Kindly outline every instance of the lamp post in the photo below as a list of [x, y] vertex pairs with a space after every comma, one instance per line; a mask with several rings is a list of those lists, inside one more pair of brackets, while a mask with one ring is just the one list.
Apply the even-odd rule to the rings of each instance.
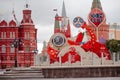
[[22, 40], [20, 39], [16, 39], [16, 37], [12, 43], [11, 44], [12, 49], [14, 46], [15, 50], [15, 67], [18, 67], [18, 51], [19, 43], [21, 45], [22, 44]]
[[39, 52], [38, 51], [36, 48], [34, 51], [33, 49], [34, 57], [34, 65], [38, 64], [37, 63], [36, 60], [37, 62], [37, 56], [35, 55]]
[[15, 50], [15, 67], [19, 67], [18, 66], [17, 54], [18, 50], [17, 50], [19, 42], [18, 39], [14, 39], [14, 42], [12, 43], [11, 44], [12, 49], [14, 46]]

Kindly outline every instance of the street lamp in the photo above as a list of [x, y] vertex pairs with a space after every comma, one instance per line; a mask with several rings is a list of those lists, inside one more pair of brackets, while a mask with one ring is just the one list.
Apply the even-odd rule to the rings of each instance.
[[33, 53], [36, 54], [38, 53], [38, 50], [34, 49], [36, 50], [33, 50]]
[[15, 50], [15, 67], [18, 67], [18, 63], [17, 56], [18, 58], [17, 52], [18, 52], [17, 48], [19, 47], [19, 42], [22, 43], [17, 39], [15, 38], [13, 43], [11, 43], [11, 47], [13, 48], [14, 46]]

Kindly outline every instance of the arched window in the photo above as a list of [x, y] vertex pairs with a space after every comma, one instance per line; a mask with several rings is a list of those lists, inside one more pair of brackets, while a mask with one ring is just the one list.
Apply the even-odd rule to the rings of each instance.
[[14, 53], [15, 52], [15, 48], [11, 46], [10, 47], [10, 53]]
[[30, 50], [30, 46], [28, 45], [26, 45], [26, 52], [29, 52]]
[[2, 45], [2, 53], [6, 53], [6, 46], [4, 45]]

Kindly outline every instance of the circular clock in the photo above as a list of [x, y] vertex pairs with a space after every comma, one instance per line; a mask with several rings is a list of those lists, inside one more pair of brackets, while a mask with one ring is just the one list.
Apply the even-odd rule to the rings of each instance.
[[64, 37], [60, 35], [56, 35], [52, 40], [52, 41], [54, 45], [59, 47], [60, 46], [64, 45], [65, 43], [65, 38]]

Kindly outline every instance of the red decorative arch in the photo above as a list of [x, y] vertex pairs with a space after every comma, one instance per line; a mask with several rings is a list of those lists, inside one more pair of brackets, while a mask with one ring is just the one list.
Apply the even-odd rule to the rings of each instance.
[[9, 23], [9, 26], [14, 26], [15, 27], [16, 26], [16, 22], [13, 20], [12, 19]]

